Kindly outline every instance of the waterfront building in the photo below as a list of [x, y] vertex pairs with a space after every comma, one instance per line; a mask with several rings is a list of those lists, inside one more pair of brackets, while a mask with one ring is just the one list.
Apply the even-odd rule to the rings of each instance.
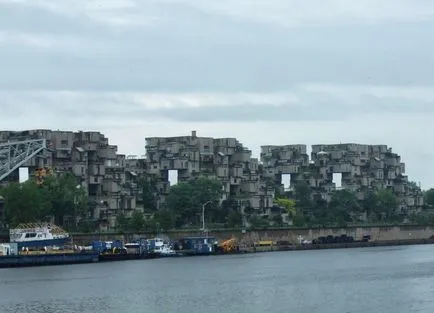
[[[423, 195], [420, 188], [415, 184], [409, 181], [405, 173], [405, 163], [401, 162], [401, 157], [385, 145], [367, 145], [348, 143], [348, 144], [312, 145], [311, 159], [309, 158], [306, 145], [268, 146], [261, 146], [261, 160], [264, 167], [263, 176], [274, 180], [276, 184], [280, 184], [283, 175], [290, 175], [290, 186], [292, 187], [300, 181], [306, 182], [312, 189], [312, 197], [318, 196], [328, 202], [331, 198], [333, 190], [346, 189], [356, 193], [358, 199], [363, 200], [369, 191], [374, 191], [384, 188], [392, 189], [399, 202], [398, 213], [405, 215], [419, 211], [423, 205]], [[340, 175], [340, 183], [334, 180], [335, 173]]]
[[159, 193], [159, 206], [163, 204], [170, 187], [169, 176], [169, 171], [177, 171], [177, 177], [180, 182], [199, 176], [204, 176], [219, 180], [223, 185], [223, 196], [221, 201], [231, 198], [236, 201], [241, 212], [248, 207], [260, 214], [264, 214], [273, 205], [274, 189], [260, 179], [258, 158], [252, 158], [252, 152], [234, 138], [222, 138], [198, 137], [195, 130], [190, 136], [170, 137], [154, 137], [146, 138], [147, 173], [157, 185]]
[[[235, 138], [223, 138], [199, 137], [194, 130], [189, 136], [165, 137], [146, 137], [146, 156], [126, 156], [117, 152], [117, 146], [110, 144], [108, 138], [98, 132], [86, 132], [58, 131], [38, 129], [23, 131], [0, 131], [0, 143], [33, 139], [45, 139], [47, 148], [23, 164], [42, 183], [45, 176], [51, 173], [71, 172], [76, 176], [79, 183], [78, 188], [83, 188], [89, 196], [89, 216], [100, 224], [102, 229], [113, 230], [116, 225], [116, 217], [121, 213], [129, 216], [136, 210], [144, 211], [142, 181], [149, 181], [152, 185], [152, 191], [157, 209], [163, 206], [170, 189], [169, 175], [175, 171], [179, 183], [196, 177], [204, 176], [218, 180], [222, 183], [223, 193], [221, 200], [231, 199], [243, 214], [247, 208], [251, 212], [264, 216], [270, 216], [276, 212], [276, 207], [273, 203], [277, 192], [281, 194], [285, 191], [282, 181], [283, 176], [290, 175], [289, 192], [297, 182], [306, 182], [312, 189], [312, 196], [329, 202], [334, 191], [338, 189], [348, 189], [354, 192], [361, 201], [369, 192], [388, 187], [397, 195], [399, 202], [398, 213], [405, 215], [419, 211], [423, 204], [423, 197], [420, 188], [409, 180], [405, 173], [405, 164], [401, 161], [401, 157], [385, 145], [340, 144], [332, 145], [314, 145], [309, 156], [306, 145], [266, 145], [261, 147], [260, 161], [252, 156], [252, 152]], [[11, 180], [18, 180], [16, 171], [7, 178]], [[341, 176], [341, 181], [338, 185], [334, 178], [337, 173]]]
[[[45, 139], [47, 148], [21, 166], [29, 168], [30, 175], [36, 175], [39, 181], [43, 175], [47, 175], [51, 171], [55, 173], [72, 172], [79, 183], [76, 187], [85, 189], [89, 198], [89, 217], [99, 222], [102, 229], [114, 229], [116, 221], [116, 217], [119, 213], [132, 212], [136, 207], [136, 198], [129, 188], [125, 188], [126, 179], [125, 156], [117, 153], [117, 146], [109, 144], [109, 139], [99, 132], [87, 132], [57, 131], [41, 129], [21, 131], [0, 131], [0, 142], [9, 142], [33, 139]], [[8, 179], [17, 180], [18, 171], [14, 171]]]

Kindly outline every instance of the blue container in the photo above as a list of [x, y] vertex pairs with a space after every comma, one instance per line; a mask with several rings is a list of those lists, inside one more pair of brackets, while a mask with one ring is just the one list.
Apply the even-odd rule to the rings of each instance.
[[114, 248], [122, 248], [123, 246], [123, 242], [120, 240], [116, 240], [112, 242], [111, 246], [112, 250]]
[[198, 254], [206, 254], [213, 253], [214, 251], [214, 246], [215, 238], [213, 237], [188, 237], [180, 240], [180, 245], [182, 246], [182, 250], [188, 250], [193, 251]]
[[92, 248], [94, 251], [101, 252], [107, 249], [107, 245], [105, 241], [96, 241], [92, 242]]

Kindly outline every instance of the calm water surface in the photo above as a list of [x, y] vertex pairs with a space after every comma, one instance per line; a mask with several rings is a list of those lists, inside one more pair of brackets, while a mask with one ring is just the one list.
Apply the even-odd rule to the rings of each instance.
[[264, 312], [339, 313], [389, 312], [394, 313], [425, 312], [434, 313], [434, 245], [391, 248], [371, 248], [336, 250], [284, 252], [247, 255], [185, 258], [118, 262], [113, 263], [14, 269], [0, 269], [0, 312], [87, 313], [183, 312], [187, 313], [239, 312], [260, 313]]

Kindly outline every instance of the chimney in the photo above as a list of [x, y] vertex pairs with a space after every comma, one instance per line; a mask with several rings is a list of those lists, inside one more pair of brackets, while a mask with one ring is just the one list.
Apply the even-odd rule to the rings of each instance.
[[196, 137], [196, 132], [194, 129], [191, 133], [192, 138], [193, 137]]

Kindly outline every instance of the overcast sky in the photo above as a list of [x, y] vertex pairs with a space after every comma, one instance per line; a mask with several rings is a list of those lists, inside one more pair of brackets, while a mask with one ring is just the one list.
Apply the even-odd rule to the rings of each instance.
[[199, 136], [236, 137], [259, 157], [260, 146], [266, 144], [308, 144], [350, 142], [372, 144], [387, 144], [403, 157], [410, 180], [421, 182], [423, 189], [434, 185], [434, 87], [434, 1], [430, 0], [220, 0], [28, 0], [0, 0], [0, 128], [13, 130], [39, 128], [101, 131], [125, 154], [144, 154], [145, 137], [187, 135], [196, 129]]

